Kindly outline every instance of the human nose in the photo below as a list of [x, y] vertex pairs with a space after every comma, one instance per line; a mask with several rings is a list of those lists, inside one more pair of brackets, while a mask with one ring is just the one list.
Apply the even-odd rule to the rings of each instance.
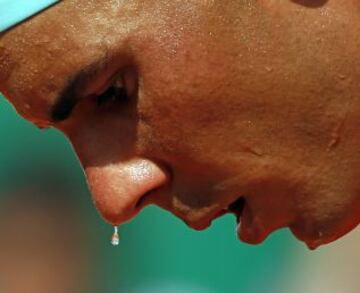
[[[67, 135], [71, 142], [78, 156], [86, 175], [87, 182], [91, 192], [94, 204], [100, 213], [106, 221], [113, 225], [119, 225], [131, 219], [138, 214], [145, 203], [154, 203], [150, 200], [155, 198], [154, 191], [161, 189], [166, 186], [169, 181], [170, 176], [166, 169], [159, 163], [152, 159], [147, 158], [144, 154], [140, 155], [134, 152], [134, 144], [133, 129], [129, 120], [122, 120], [120, 124], [129, 126], [121, 129], [116, 128], [110, 123], [106, 123], [101, 127], [102, 123], [97, 123], [85, 126], [80, 123], [74, 123], [70, 124], [63, 130]], [[114, 133], [117, 134], [114, 138]]]
[[101, 166], [84, 166], [88, 183], [91, 191], [94, 202], [98, 210], [104, 218], [107, 221], [113, 225], [118, 225], [131, 219], [138, 214], [142, 207], [143, 199], [152, 192], [167, 184], [168, 176], [167, 172], [150, 160], [142, 158], [133, 158], [128, 160]]

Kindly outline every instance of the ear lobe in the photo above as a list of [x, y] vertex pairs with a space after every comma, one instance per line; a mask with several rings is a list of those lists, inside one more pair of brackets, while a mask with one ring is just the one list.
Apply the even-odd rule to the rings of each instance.
[[125, 162], [121, 162], [104, 166], [90, 167], [85, 167], [88, 183], [90, 187], [95, 205], [105, 220], [114, 225], [118, 225], [132, 219], [140, 210], [139, 203], [146, 194], [167, 184], [169, 177], [166, 172], [152, 161], [145, 159], [136, 158]]

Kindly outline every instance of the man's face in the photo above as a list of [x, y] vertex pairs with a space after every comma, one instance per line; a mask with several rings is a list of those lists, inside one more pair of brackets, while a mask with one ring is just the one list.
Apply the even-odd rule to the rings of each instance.
[[15, 106], [20, 114], [41, 127], [55, 126], [68, 136], [82, 163], [97, 207], [107, 221], [116, 225], [131, 219], [147, 204], [156, 204], [174, 213], [195, 229], [204, 229], [216, 217], [231, 212], [237, 216], [239, 238], [250, 243], [259, 243], [277, 228], [290, 227], [296, 236], [312, 247], [335, 240], [359, 224], [360, 135], [357, 128], [360, 83], [358, 6], [357, 1], [185, 1], [103, 1], [67, 0], [0, 36], [0, 89]]

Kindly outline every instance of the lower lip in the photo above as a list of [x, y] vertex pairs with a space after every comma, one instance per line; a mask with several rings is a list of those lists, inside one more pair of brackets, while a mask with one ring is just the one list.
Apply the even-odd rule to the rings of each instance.
[[241, 216], [237, 216], [236, 232], [239, 240], [246, 243], [255, 245], [261, 243], [265, 240], [269, 233], [261, 222], [259, 218], [254, 217], [250, 209], [245, 205], [242, 211]]

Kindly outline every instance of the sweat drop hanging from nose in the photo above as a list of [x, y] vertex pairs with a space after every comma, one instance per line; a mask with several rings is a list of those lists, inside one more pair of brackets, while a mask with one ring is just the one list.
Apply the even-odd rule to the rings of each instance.
[[118, 227], [116, 226], [114, 226], [114, 232], [111, 238], [111, 244], [114, 246], [118, 246], [119, 244], [120, 238], [118, 232]]

